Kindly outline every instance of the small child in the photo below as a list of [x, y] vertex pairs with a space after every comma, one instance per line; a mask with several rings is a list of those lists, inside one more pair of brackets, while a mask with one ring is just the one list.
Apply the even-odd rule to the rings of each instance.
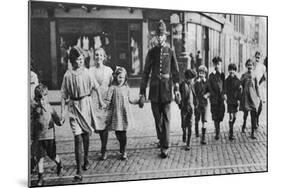
[[[184, 75], [185, 79], [180, 85], [181, 102], [180, 102], [179, 106], [181, 110], [181, 117], [182, 125], [181, 123], [183, 134], [183, 142], [186, 142], [186, 146], [185, 150], [189, 150], [191, 149], [190, 144], [192, 129], [193, 120], [194, 116], [194, 108], [196, 105], [196, 97], [193, 84], [193, 80], [196, 76], [196, 72], [192, 70], [188, 69], [189, 70], [186, 70]], [[187, 130], [187, 140], [186, 137], [186, 128]]]
[[213, 57], [212, 61], [214, 65], [215, 71], [210, 74], [208, 82], [208, 91], [210, 94], [211, 112], [215, 127], [215, 139], [217, 140], [219, 139], [220, 131], [220, 122], [222, 122], [224, 117], [225, 109], [224, 100], [224, 96], [223, 92], [225, 77], [224, 73], [221, 72], [221, 67], [222, 59], [219, 57]]
[[252, 123], [251, 130], [251, 137], [252, 139], [256, 139], [255, 134], [256, 125], [257, 121], [257, 113], [260, 101], [259, 88], [258, 80], [256, 76], [253, 72], [253, 68], [254, 62], [250, 59], [248, 59], [245, 64], [248, 70], [248, 71], [241, 76], [241, 83], [243, 90], [242, 92], [241, 103], [240, 107], [243, 112], [244, 110], [244, 121], [242, 129], [243, 133], [246, 127], [246, 123], [245, 119], [247, 119], [247, 115], [250, 110], [251, 118], [251, 125]]
[[198, 104], [195, 109], [195, 129], [196, 137], [199, 137], [199, 132], [198, 127], [200, 119], [201, 117], [202, 127], [201, 144], [204, 145], [206, 144], [205, 137], [206, 130], [205, 125], [206, 121], [207, 123], [206, 113], [208, 102], [206, 96], [207, 81], [206, 79], [207, 69], [204, 65], [200, 65], [202, 66], [199, 66], [198, 71], [199, 76], [194, 85], [195, 93], [197, 98]]
[[128, 159], [126, 151], [127, 139], [126, 132], [128, 127], [133, 126], [134, 122], [133, 117], [131, 110], [130, 104], [139, 104], [139, 100], [132, 100], [130, 97], [130, 91], [127, 82], [128, 77], [127, 72], [123, 67], [117, 67], [113, 75], [113, 80], [112, 84], [109, 88], [106, 99], [108, 102], [108, 108], [109, 110], [107, 123], [108, 125], [108, 130], [114, 130], [120, 145], [121, 160], [126, 160]]
[[54, 124], [55, 124], [61, 127], [62, 123], [55, 110], [52, 108], [47, 99], [48, 90], [46, 86], [40, 83], [34, 90], [35, 95], [34, 100], [35, 102], [32, 113], [33, 115], [33, 126], [32, 130], [33, 134], [33, 140], [38, 141], [37, 154], [38, 160], [39, 158], [38, 165], [38, 170], [39, 172], [38, 177], [38, 181], [37, 186], [43, 186], [44, 159], [46, 155], [51, 159], [57, 164], [57, 174], [60, 175], [62, 168], [62, 164], [59, 156], [56, 152], [55, 131]]
[[225, 92], [225, 97], [227, 100], [227, 110], [229, 114], [229, 140], [234, 140], [233, 129], [236, 118], [236, 114], [238, 110], [238, 102], [240, 97], [241, 89], [241, 85], [240, 81], [235, 74], [237, 70], [237, 66], [234, 64], [229, 64], [228, 68], [229, 74], [225, 82], [225, 88], [224, 86]]

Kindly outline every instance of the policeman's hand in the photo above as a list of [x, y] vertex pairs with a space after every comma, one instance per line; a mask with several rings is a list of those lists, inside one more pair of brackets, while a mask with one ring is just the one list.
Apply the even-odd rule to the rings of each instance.
[[143, 108], [145, 100], [145, 96], [144, 95], [140, 95], [139, 102], [139, 107], [142, 108]]

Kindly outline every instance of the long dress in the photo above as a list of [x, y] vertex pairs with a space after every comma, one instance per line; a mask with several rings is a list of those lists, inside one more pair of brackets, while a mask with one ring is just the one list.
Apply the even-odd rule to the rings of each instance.
[[134, 120], [131, 109], [130, 103], [132, 103], [132, 101], [130, 97], [130, 93], [129, 88], [127, 85], [120, 86], [112, 85], [108, 90], [106, 99], [109, 103], [109, 110], [106, 122], [109, 130], [120, 131], [126, 131], [128, 127], [130, 127], [134, 125]]
[[89, 71], [83, 67], [78, 70], [69, 70], [65, 73], [62, 84], [61, 89], [62, 98], [66, 100], [66, 99], [70, 99], [68, 105], [70, 125], [74, 135], [79, 135], [86, 132], [91, 134], [95, 128], [96, 122], [96, 118], [94, 112], [92, 100], [90, 96], [92, 90], [97, 88], [97, 84], [95, 80], [91, 77]]
[[[111, 85], [112, 78], [112, 74], [113, 72], [111, 68], [107, 66], [102, 66], [101, 68], [93, 67], [89, 68], [91, 69], [89, 70], [91, 75], [97, 82], [101, 96], [102, 99], [105, 100], [110, 83]], [[93, 107], [96, 118], [96, 123], [95, 130], [97, 131], [101, 130], [105, 130], [106, 126], [105, 120], [106, 121], [107, 112], [99, 107], [97, 92], [95, 91], [93, 91], [91, 96], [92, 96]]]
[[243, 111], [257, 111], [259, 104], [259, 90], [258, 81], [256, 76], [254, 73], [250, 73], [246, 72], [241, 77], [241, 82], [243, 89], [240, 108]]

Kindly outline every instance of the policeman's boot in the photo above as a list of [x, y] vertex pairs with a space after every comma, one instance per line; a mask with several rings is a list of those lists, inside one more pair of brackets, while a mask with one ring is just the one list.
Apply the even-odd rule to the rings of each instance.
[[202, 145], [206, 145], [205, 137], [206, 129], [207, 128], [202, 128], [201, 142]]
[[199, 137], [199, 126], [198, 128], [199, 122], [195, 122], [195, 133], [196, 137]]

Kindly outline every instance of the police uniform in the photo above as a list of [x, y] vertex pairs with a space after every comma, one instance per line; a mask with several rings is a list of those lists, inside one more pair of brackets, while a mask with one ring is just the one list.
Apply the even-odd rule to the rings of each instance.
[[[163, 45], [158, 45], [149, 50], [145, 61], [145, 65], [142, 79], [140, 89], [140, 95], [144, 97], [146, 93], [146, 89], [150, 73], [151, 73], [150, 86], [149, 95], [149, 99], [151, 102], [151, 106], [153, 114], [155, 120], [157, 136], [160, 142], [161, 153], [166, 157], [167, 155], [167, 150], [169, 146], [170, 116], [170, 104], [172, 100], [172, 94], [173, 82], [177, 83], [175, 88], [178, 90], [179, 74], [179, 69], [175, 54], [175, 52], [168, 46], [164, 43]], [[158, 34], [162, 34], [166, 32], [166, 27], [163, 21], [160, 21], [157, 30]]]

